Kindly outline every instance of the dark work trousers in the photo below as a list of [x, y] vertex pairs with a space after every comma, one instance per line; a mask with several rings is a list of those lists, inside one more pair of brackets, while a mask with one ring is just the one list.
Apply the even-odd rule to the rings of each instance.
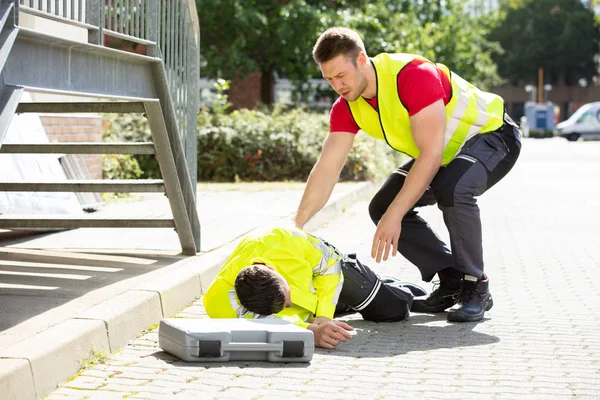
[[[452, 161], [437, 172], [426, 191], [413, 208], [403, 217], [398, 247], [398, 251], [419, 269], [424, 281], [430, 281], [438, 271], [451, 267], [465, 274], [479, 278], [483, 276], [484, 270], [480, 213], [476, 198], [492, 187], [511, 170], [519, 155], [521, 146], [520, 133], [511, 119], [505, 114], [505, 124], [497, 131], [476, 135], [467, 141], [459, 153]], [[373, 198], [369, 206], [369, 211], [372, 221], [377, 224], [404, 184], [406, 176], [415, 161], [411, 160], [394, 171]], [[416, 207], [438, 204], [449, 232], [451, 250], [434, 232], [428, 224], [417, 214]]]
[[390, 322], [402, 320], [409, 316], [409, 312], [413, 299], [413, 295], [409, 289], [386, 284], [367, 266], [363, 264], [357, 259], [355, 254], [343, 255], [342, 268], [344, 279], [342, 290], [336, 308], [336, 314], [343, 313], [349, 309], [360, 313], [363, 319], [378, 322]]

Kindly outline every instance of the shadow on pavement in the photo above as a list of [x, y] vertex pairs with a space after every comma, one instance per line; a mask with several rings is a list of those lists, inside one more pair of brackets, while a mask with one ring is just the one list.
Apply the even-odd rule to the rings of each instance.
[[18, 244], [34, 239], [42, 238], [46, 237], [55, 232], [62, 231], [64, 230], [62, 229], [58, 230], [0, 230], [0, 246], [6, 246]]
[[152, 252], [118, 251], [102, 252], [87, 250], [41, 249], [10, 246], [43, 236], [47, 233], [9, 235], [5, 233], [0, 236], [0, 318], [0, 349], [7, 346], [66, 319], [71, 318], [74, 314], [115, 296], [126, 290], [134, 278], [173, 264], [185, 257], [182, 256]]
[[203, 368], [207, 369], [228, 367], [229, 368], [233, 367], [244, 368], [258, 368], [265, 369], [265, 368], [280, 369], [283, 365], [287, 368], [306, 368], [310, 366], [310, 363], [283, 363], [259, 361], [232, 361], [224, 363], [208, 362], [201, 362], [195, 363], [182, 361], [178, 358], [164, 351], [159, 351], [149, 355], [149, 357], [153, 357], [159, 360], [162, 360], [175, 367], [183, 369], [188, 368], [192, 369]]
[[447, 323], [446, 314], [442, 314], [413, 314], [405, 321], [390, 323], [378, 323], [357, 319], [353, 319], [345, 321], [357, 330], [357, 334], [349, 341], [341, 345], [335, 350], [316, 349], [318, 353], [350, 357], [386, 357], [404, 354], [414, 351], [423, 351], [446, 348], [466, 347], [493, 344], [500, 340], [496, 337], [472, 330], [480, 323], [485, 323], [485, 319], [476, 323]]
[[[480, 323], [484, 323], [488, 319], [474, 323], [447, 323], [446, 314], [442, 314], [412, 314], [408, 320], [394, 323], [377, 323], [360, 319], [359, 314], [350, 314], [349, 319], [345, 321], [355, 328], [358, 332], [350, 341], [341, 345], [335, 350], [330, 350], [315, 348], [315, 354], [331, 356], [360, 358], [365, 357], [387, 357], [405, 354], [414, 351], [423, 351], [447, 348], [467, 347], [492, 344], [500, 341], [497, 337], [472, 330]], [[223, 363], [206, 362], [202, 363], [183, 362], [178, 358], [164, 351], [158, 351], [147, 356], [164, 361], [177, 368], [217, 368], [228, 367], [251, 368], [307, 368], [311, 363], [274, 363], [258, 361], [239, 361]]]

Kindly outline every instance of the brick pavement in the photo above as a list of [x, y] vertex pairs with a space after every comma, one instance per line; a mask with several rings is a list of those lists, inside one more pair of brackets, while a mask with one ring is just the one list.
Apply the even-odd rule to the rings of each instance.
[[[393, 399], [397, 398], [440, 399], [600, 399], [600, 208], [597, 204], [600, 193], [600, 142], [569, 143], [558, 139], [526, 141], [522, 158], [512, 174], [481, 199], [486, 267], [495, 304], [481, 323], [450, 324], [443, 315], [414, 314], [406, 321], [389, 324], [367, 323], [354, 315], [347, 318], [359, 332], [352, 340], [331, 351], [317, 349], [311, 364], [277, 364], [246, 362], [223, 364], [186, 364], [158, 349], [158, 330], [153, 330], [133, 341], [122, 351], [111, 356], [106, 363], [89, 368], [47, 397], [52, 400], [92, 398], [97, 399], [272, 399], [291, 398], [332, 399]], [[356, 251], [361, 259], [368, 260], [373, 227], [367, 216], [367, 201], [352, 206], [344, 215], [315, 231], [345, 251]], [[403, 279], [419, 281], [417, 270], [400, 257], [378, 265], [369, 262], [378, 272], [397, 275]], [[443, 237], [447, 236], [438, 210], [432, 206], [422, 212]], [[179, 313], [180, 317], [206, 317], [200, 300]]]

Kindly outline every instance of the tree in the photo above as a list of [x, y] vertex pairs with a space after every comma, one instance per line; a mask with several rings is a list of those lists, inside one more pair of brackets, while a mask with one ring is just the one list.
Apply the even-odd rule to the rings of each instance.
[[401, 52], [418, 54], [445, 65], [462, 77], [483, 89], [489, 88], [501, 82], [491, 55], [502, 50], [498, 45], [487, 40], [487, 35], [498, 20], [493, 14], [482, 17], [473, 16], [465, 9], [462, 0], [403, 1], [377, 0], [358, 9], [345, 11], [339, 14], [339, 23], [356, 29], [362, 36], [369, 55], [375, 55], [381, 52]]
[[599, 50], [600, 33], [593, 11], [587, 8], [580, 1], [566, 0], [526, 0], [518, 2], [506, 10], [506, 17], [502, 22], [490, 35], [490, 39], [500, 43], [505, 53], [495, 58], [500, 75], [508, 79], [515, 85], [524, 83], [537, 81], [538, 68], [544, 68], [545, 83], [575, 85], [583, 78], [589, 82], [597, 72], [597, 64], [595, 57]]
[[267, 105], [273, 102], [271, 90], [275, 72], [294, 80], [303, 81], [314, 72], [311, 52], [314, 41], [323, 27], [323, 15], [339, 8], [347, 7], [359, 2], [358, 0], [330, 0], [326, 1], [306, 0], [196, 0], [201, 32], [201, 55], [208, 62], [203, 68], [203, 73], [209, 77], [230, 79], [257, 70], [261, 71], [261, 101]]
[[201, 28], [201, 55], [207, 63], [201, 70], [207, 77], [231, 79], [258, 70], [262, 73], [261, 84], [261, 101], [269, 105], [272, 101], [271, 89], [275, 72], [293, 81], [298, 85], [313, 77], [321, 77], [312, 59], [312, 48], [317, 37], [325, 29], [332, 26], [347, 26], [356, 29], [364, 39], [370, 56], [383, 52], [404, 52], [421, 54], [435, 61], [444, 63], [461, 76], [484, 88], [496, 85], [500, 81], [490, 55], [499, 48], [485, 38], [495, 20], [489, 16], [485, 19], [473, 16], [464, 9], [461, 0], [435, 0], [427, 1], [405, 0], [372, 0], [368, 2], [357, 0], [219, 0], [196, 0]]

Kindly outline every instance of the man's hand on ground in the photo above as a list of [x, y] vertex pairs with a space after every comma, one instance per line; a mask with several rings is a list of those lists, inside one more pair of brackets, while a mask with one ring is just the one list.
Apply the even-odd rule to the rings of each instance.
[[351, 337], [351, 334], [347, 331], [353, 331], [354, 329], [346, 323], [341, 321], [335, 321], [325, 317], [317, 317], [312, 320], [308, 328], [314, 333], [315, 346], [328, 349], [335, 349], [338, 344], [348, 341]]

